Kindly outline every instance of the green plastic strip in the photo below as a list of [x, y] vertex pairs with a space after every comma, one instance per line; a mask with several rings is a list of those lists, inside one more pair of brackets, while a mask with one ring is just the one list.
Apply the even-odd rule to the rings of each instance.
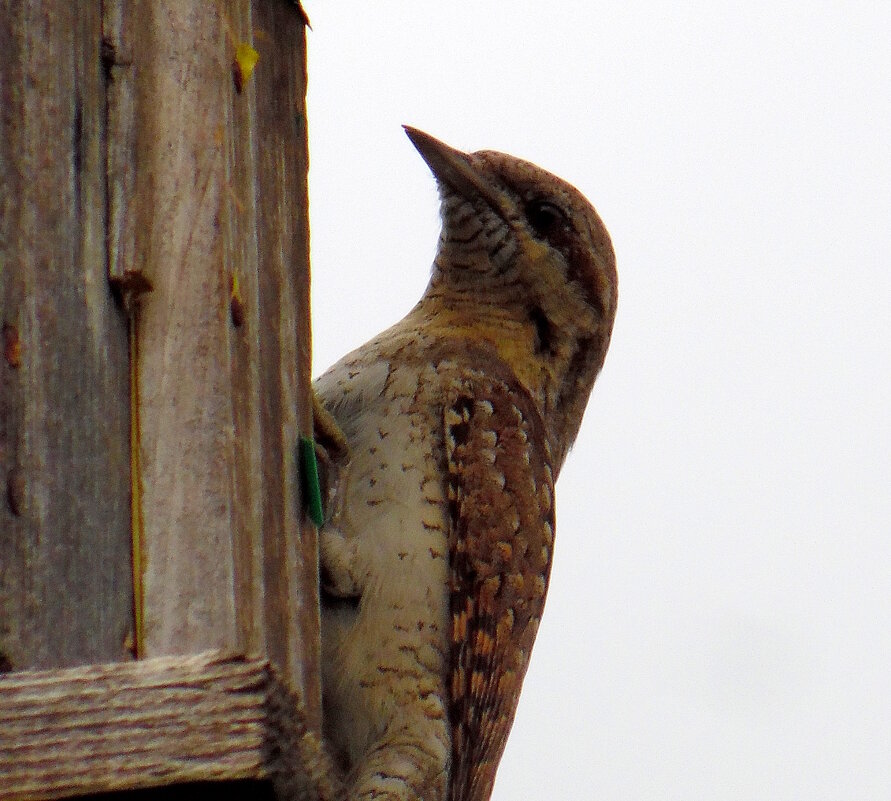
[[301, 436], [299, 440], [302, 488], [308, 516], [318, 528], [324, 523], [324, 515], [317, 459], [313, 440], [309, 437]]

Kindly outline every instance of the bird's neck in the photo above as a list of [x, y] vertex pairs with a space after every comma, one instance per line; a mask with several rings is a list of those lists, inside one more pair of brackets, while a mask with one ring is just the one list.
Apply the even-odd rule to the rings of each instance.
[[430, 341], [449, 341], [489, 352], [504, 364], [529, 393], [540, 410], [549, 431], [552, 449], [558, 468], [575, 438], [587, 399], [603, 360], [609, 335], [582, 298], [548, 286], [549, 271], [541, 271], [535, 288], [511, 279], [510, 273], [502, 273], [497, 280], [480, 280], [480, 276], [467, 275], [467, 280], [447, 280], [436, 266], [424, 296], [410, 314], [411, 326], [430, 334]]
[[468, 292], [458, 292], [431, 287], [409, 316], [437, 341], [458, 341], [474, 345], [494, 353], [510, 370], [536, 402], [545, 417], [552, 412], [576, 348], [571, 331], [555, 327], [540, 308], [530, 312], [528, 305], [513, 301], [516, 291], [497, 291], [483, 299]]

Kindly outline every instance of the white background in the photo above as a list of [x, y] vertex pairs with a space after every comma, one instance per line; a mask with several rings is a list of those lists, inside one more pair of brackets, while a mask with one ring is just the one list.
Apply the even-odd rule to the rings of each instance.
[[891, 144], [891, 2], [788, 3], [360, 2], [306, 0], [311, 21], [309, 98], [315, 373], [401, 317], [424, 291], [439, 231], [434, 181], [399, 126], [409, 122], [462, 149], [498, 149], [529, 159], [576, 184], [597, 207], [613, 236], [620, 273], [619, 313], [610, 352], [558, 487], [558, 539], [549, 600], [512, 736], [496, 782], [495, 801], [713, 801], [888, 801], [891, 797]]

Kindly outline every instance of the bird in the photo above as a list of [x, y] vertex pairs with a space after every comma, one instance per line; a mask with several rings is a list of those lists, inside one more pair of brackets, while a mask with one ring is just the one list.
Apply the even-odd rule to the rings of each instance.
[[345, 798], [354, 801], [487, 801], [511, 727], [547, 593], [555, 530], [554, 484], [575, 437], [610, 341], [617, 304], [616, 260], [610, 237], [595, 209], [576, 188], [532, 163], [495, 151], [462, 152], [415, 128], [404, 125], [408, 137], [434, 175], [440, 198], [441, 231], [429, 282], [420, 300], [403, 319], [336, 363], [316, 380], [317, 428], [342, 445], [339, 465], [331, 471], [327, 517], [319, 532], [323, 735], [344, 777]]

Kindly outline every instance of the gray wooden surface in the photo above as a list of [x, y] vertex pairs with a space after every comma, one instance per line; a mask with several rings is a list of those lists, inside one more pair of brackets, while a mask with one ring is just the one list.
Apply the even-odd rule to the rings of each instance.
[[[0, 475], [0, 672], [132, 659], [135, 640], [141, 657], [188, 655], [211, 649], [262, 655], [300, 704], [299, 724], [315, 732], [320, 726], [316, 532], [303, 516], [298, 486], [297, 437], [311, 430], [304, 18], [296, 4], [282, 0], [197, 0], [16, 3], [0, 0]], [[255, 71], [238, 86], [233, 70], [238, 45], [250, 42], [260, 55]], [[142, 566], [141, 616], [135, 616], [130, 543], [135, 533]], [[133, 292], [116, 299], [111, 286], [146, 289], [133, 304]], [[142, 524], [131, 530], [131, 496], [137, 500]]]
[[61, 666], [123, 658], [131, 617], [127, 348], [125, 316], [114, 302], [106, 276], [105, 232], [104, 83], [100, 56], [101, 22], [97, 3], [5, 3], [0, 4], [0, 321], [6, 339], [18, 339], [18, 359], [0, 358], [0, 586], [0, 666], [10, 669], [38, 666]]
[[165, 657], [124, 664], [95, 665], [59, 670], [17, 672], [0, 676], [0, 796], [7, 801], [41, 801], [126, 790], [154, 788], [197, 781], [217, 783], [217, 797], [227, 797], [224, 783], [249, 779], [268, 782], [279, 798], [308, 799], [313, 797], [306, 778], [316, 767], [290, 755], [299, 754], [307, 736], [301, 716], [293, 714], [300, 702], [288, 693], [267, 661], [211, 652], [187, 657]]

